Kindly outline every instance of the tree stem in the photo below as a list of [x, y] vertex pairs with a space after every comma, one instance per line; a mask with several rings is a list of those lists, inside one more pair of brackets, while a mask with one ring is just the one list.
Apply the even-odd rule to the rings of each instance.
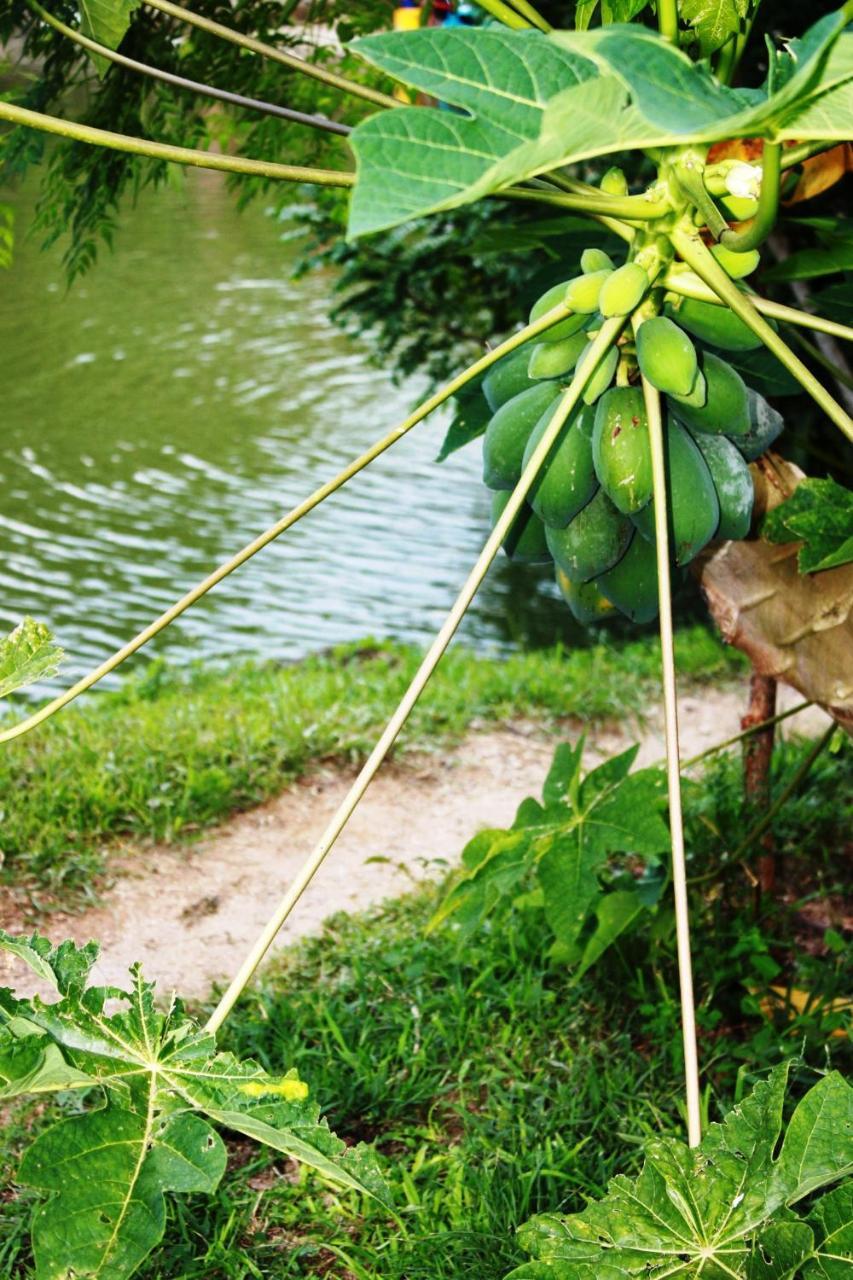
[[407, 418], [287, 514], [225, 562], [183, 596], [140, 633], [87, 675], [26, 719], [0, 732], [0, 744], [17, 738], [36, 727], [92, 687], [150, 641], [219, 583], [286, 531], [388, 449], [393, 444], [474, 378], [526, 342], [533, 339], [570, 314], [568, 308], [561, 303], [487, 353], [423, 403]]
[[581, 369], [561, 398], [540, 441], [441, 628], [431, 645], [416, 674], [359, 774], [249, 953], [207, 1022], [207, 1029], [213, 1033], [218, 1030], [251, 979], [282, 926], [341, 834], [393, 744], [455, 633], [520, 509], [564, 422], [580, 398], [595, 369], [617, 339], [625, 322], [625, 318], [613, 318], [604, 322]]
[[242, 108], [252, 110], [324, 131], [346, 136], [352, 132], [351, 126], [334, 121], [322, 115], [313, 115], [224, 90], [142, 63], [92, 39], [62, 22], [42, 7], [38, 0], [27, 0], [28, 7], [59, 33], [83, 48], [129, 70], [188, 91]]
[[738, 315], [790, 372], [845, 435], [853, 443], [853, 420], [765, 320], [752, 303], [748, 295], [739, 290], [702, 242], [696, 231], [677, 228], [671, 232], [672, 243], [682, 258], [734, 313]]
[[380, 107], [397, 107], [401, 104], [388, 95], [334, 73], [320, 65], [308, 62], [257, 39], [239, 32], [167, 0], [144, 0], [149, 6], [267, 58], [278, 62], [292, 70], [319, 80], [347, 94], [359, 97]]
[[672, 868], [681, 1008], [688, 1140], [690, 1146], [697, 1146], [701, 1139], [701, 1112], [688, 901], [681, 790], [681, 773], [671, 596], [669, 538], [667, 515], [668, 505], [663, 422], [660, 393], [643, 377], [642, 382], [648, 424], [652, 466], [660, 629], [670, 831], [672, 847]]
[[[771, 676], [761, 675], [753, 669], [749, 684], [749, 707], [741, 722], [741, 729], [754, 731], [745, 741], [743, 756], [743, 769], [745, 808], [753, 817], [766, 813], [770, 803], [772, 760], [775, 735], [775, 717], [777, 693], [777, 681]], [[757, 863], [759, 897], [773, 893], [776, 879], [776, 854], [769, 823], [762, 838], [763, 851]]]
[[740, 229], [727, 228], [720, 237], [721, 244], [735, 252], [745, 252], [759, 247], [774, 229], [778, 211], [781, 171], [780, 166], [782, 146], [765, 140], [762, 155], [762, 178], [757, 211], [752, 219]]
[[0, 100], [0, 120], [90, 144], [149, 158], [188, 166], [272, 179], [326, 186], [347, 187], [354, 185], [356, 175], [346, 172], [287, 165], [180, 147], [116, 133], [40, 113]]

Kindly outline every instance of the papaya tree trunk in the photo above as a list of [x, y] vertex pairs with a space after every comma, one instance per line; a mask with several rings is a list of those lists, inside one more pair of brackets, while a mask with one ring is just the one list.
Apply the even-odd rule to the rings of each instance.
[[[746, 819], [751, 827], [769, 807], [771, 798], [771, 775], [775, 730], [773, 724], [745, 739], [743, 758], [745, 809]], [[749, 685], [749, 706], [741, 721], [741, 729], [749, 729], [770, 719], [776, 714], [777, 682], [772, 676], [762, 675], [753, 670]], [[772, 826], [760, 838], [759, 844], [761, 851], [756, 861], [757, 895], [758, 900], [775, 892], [777, 864], [775, 844]]]

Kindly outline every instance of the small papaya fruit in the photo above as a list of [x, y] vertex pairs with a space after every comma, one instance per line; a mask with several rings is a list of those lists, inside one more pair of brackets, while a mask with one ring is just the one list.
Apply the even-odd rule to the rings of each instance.
[[610, 273], [602, 284], [598, 300], [598, 308], [603, 316], [608, 317], [628, 315], [638, 306], [649, 287], [649, 276], [638, 262], [628, 262]]
[[[593, 465], [591, 440], [593, 419], [593, 411], [586, 407], [568, 419], [528, 494], [528, 501], [536, 513], [545, 524], [554, 528], [564, 528], [593, 497], [598, 487], [598, 482]], [[550, 415], [547, 411], [534, 428], [528, 440], [522, 463], [522, 471], [542, 437], [550, 419]]]
[[[665, 449], [669, 538], [672, 558], [677, 565], [687, 565], [715, 535], [720, 517], [719, 502], [709, 468], [696, 444], [686, 429], [670, 415], [666, 423]], [[645, 540], [653, 543], [655, 539], [654, 504], [650, 503], [630, 518]]]
[[624, 555], [612, 568], [588, 585], [596, 588], [603, 597], [634, 622], [644, 623], [656, 618], [658, 611], [658, 578], [655, 546], [635, 532]]
[[763, 343], [745, 323], [726, 306], [683, 297], [674, 302], [668, 302], [665, 309], [667, 314], [691, 334], [706, 343], [726, 351], [746, 351], [756, 349]]
[[570, 337], [557, 342], [538, 343], [533, 346], [530, 353], [527, 371], [529, 380], [550, 379], [560, 377], [572, 371], [587, 342], [586, 335], [582, 331]]
[[617, 197], [621, 197], [629, 194], [629, 187], [624, 171], [617, 166], [613, 166], [604, 173], [599, 185], [601, 190], [606, 194]]
[[719, 539], [736, 540], [745, 538], [750, 530], [754, 500], [754, 486], [749, 467], [734, 444], [724, 436], [713, 435], [697, 432], [692, 438], [702, 454], [711, 474], [720, 507], [720, 517], [715, 536]]
[[727, 194], [720, 197], [720, 203], [727, 214], [733, 221], [744, 221], [756, 215], [758, 208], [758, 200], [748, 196], [739, 196]]
[[624, 514], [633, 514], [648, 503], [652, 495], [652, 466], [647, 417], [642, 390], [635, 387], [610, 387], [597, 402], [592, 439], [592, 458], [597, 478], [613, 504]]
[[765, 398], [752, 388], [747, 387], [750, 424], [749, 431], [734, 438], [734, 442], [746, 461], [754, 461], [771, 446], [782, 432], [784, 425], [784, 421], [781, 414], [767, 402]]
[[588, 315], [598, 311], [600, 293], [604, 283], [612, 273], [610, 270], [600, 270], [578, 276], [568, 282], [565, 296], [566, 302], [573, 312]]
[[509, 490], [515, 487], [520, 477], [523, 456], [529, 435], [542, 415], [558, 401], [559, 395], [552, 382], [537, 382], [502, 405], [488, 422], [483, 440], [483, 479], [487, 487], [496, 490]]
[[749, 403], [746, 386], [740, 375], [727, 361], [707, 350], [703, 355], [701, 367], [706, 383], [707, 390], [705, 402], [701, 407], [690, 403], [686, 398], [674, 396], [669, 397], [674, 414], [685, 424], [700, 431], [737, 436], [744, 435], [750, 430]]
[[626, 550], [631, 538], [632, 528], [630, 521], [617, 510], [603, 490], [599, 489], [591, 500], [574, 518], [567, 527], [560, 529], [546, 528], [546, 540], [554, 560], [573, 581], [586, 582], [605, 572], [619, 560]]
[[[609, 386], [617, 369], [619, 354], [616, 347], [612, 347], [599, 363], [586, 386], [583, 393], [582, 398], [585, 404], [592, 405]], [[590, 343], [581, 354], [576, 365], [576, 373], [582, 369], [592, 344]]]
[[589, 247], [582, 252], [580, 263], [582, 272], [586, 274], [603, 270], [614, 271], [614, 263], [607, 253], [596, 247]]
[[[570, 337], [584, 327], [588, 318], [586, 314], [572, 314], [561, 320], [539, 335], [537, 342], [557, 342]], [[539, 319], [565, 299], [569, 281], [564, 281], [551, 287], [534, 303], [528, 316], [531, 323]]]
[[528, 374], [531, 347], [525, 344], [492, 366], [483, 379], [482, 390], [489, 407], [494, 414], [501, 406], [532, 385], [532, 381]]
[[571, 612], [576, 620], [586, 625], [603, 619], [613, 612], [613, 605], [601, 594], [594, 581], [585, 583], [575, 582], [557, 565], [555, 573], [557, 584]]
[[[552, 558], [546, 542], [544, 525], [525, 502], [511, 525], [502, 543], [503, 550], [512, 561], [517, 563], [534, 564], [550, 563]], [[492, 498], [492, 527], [496, 524], [512, 495], [506, 492], [495, 492]]]
[[710, 247], [712, 253], [731, 279], [740, 279], [745, 278], [754, 272], [760, 263], [760, 253], [756, 250], [748, 250], [744, 252], [736, 252], [721, 244], [715, 244]]
[[650, 318], [640, 325], [636, 335], [637, 356], [641, 372], [646, 379], [661, 392], [675, 395], [688, 396], [694, 387], [699, 369], [696, 349], [687, 334], [669, 317], [659, 315]]

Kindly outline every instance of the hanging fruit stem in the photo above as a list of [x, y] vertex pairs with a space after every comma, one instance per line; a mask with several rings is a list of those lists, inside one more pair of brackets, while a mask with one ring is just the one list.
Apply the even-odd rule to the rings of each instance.
[[623, 316], [605, 321], [589, 349], [589, 354], [558, 403], [546, 429], [441, 628], [431, 645], [418, 670], [370, 755], [318, 841], [251, 949], [208, 1021], [207, 1028], [211, 1033], [218, 1030], [251, 979], [279, 931], [339, 837], [383, 762], [449, 644], [521, 508], [530, 489], [564, 423], [577, 403], [598, 366], [616, 342], [626, 321]]

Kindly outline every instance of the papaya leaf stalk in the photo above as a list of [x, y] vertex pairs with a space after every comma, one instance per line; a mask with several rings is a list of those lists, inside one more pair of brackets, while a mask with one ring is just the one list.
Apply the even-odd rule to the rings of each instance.
[[[781, 304], [756, 294], [750, 294], [750, 302], [760, 314], [792, 325], [828, 334], [846, 341], [853, 341], [853, 331], [851, 327], [793, 307]], [[674, 267], [664, 276], [663, 285], [667, 290], [680, 296], [714, 304], [721, 307], [729, 307], [727, 303], [692, 272], [686, 273]]]

